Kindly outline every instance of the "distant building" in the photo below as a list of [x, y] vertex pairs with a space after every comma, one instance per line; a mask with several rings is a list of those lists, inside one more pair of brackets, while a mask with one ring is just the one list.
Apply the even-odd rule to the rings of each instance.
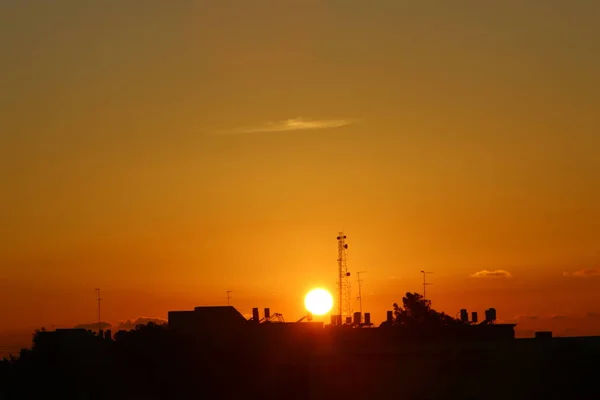
[[168, 314], [168, 324], [171, 329], [184, 333], [196, 333], [216, 330], [223, 331], [235, 330], [247, 325], [247, 321], [233, 306], [213, 306], [211, 307], [197, 307], [192, 311], [170, 311]]

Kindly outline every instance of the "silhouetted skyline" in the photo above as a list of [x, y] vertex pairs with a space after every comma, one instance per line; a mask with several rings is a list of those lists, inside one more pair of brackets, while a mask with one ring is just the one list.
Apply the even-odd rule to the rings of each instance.
[[431, 302], [418, 293], [406, 293], [379, 328], [361, 324], [361, 317], [356, 315], [352, 324], [324, 326], [321, 322], [282, 322], [265, 308], [263, 316], [256, 307], [250, 320], [246, 319], [233, 306], [197, 307], [193, 310], [169, 312], [169, 325], [150, 322], [130, 330], [93, 332], [82, 329], [35, 331], [32, 350], [23, 350], [18, 357], [0, 361], [0, 397], [23, 398], [60, 395], [64, 398], [190, 398], [201, 394], [212, 398], [289, 399], [361, 398], [460, 399], [476, 398], [495, 399], [569, 398], [596, 399], [600, 393], [600, 388], [596, 383], [599, 338], [552, 339], [551, 335], [536, 335], [536, 339], [514, 340], [514, 325], [497, 324], [495, 312], [489, 309], [484, 320], [477, 322], [454, 318], [431, 308]]

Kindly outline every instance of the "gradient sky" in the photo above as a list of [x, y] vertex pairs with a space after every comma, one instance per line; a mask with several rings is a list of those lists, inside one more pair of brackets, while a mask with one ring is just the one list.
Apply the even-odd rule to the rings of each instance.
[[[0, 3], [0, 330], [94, 322], [96, 286], [103, 289], [103, 319], [114, 322], [140, 316], [166, 317], [167, 311], [225, 302], [225, 290], [233, 290], [233, 304], [244, 313], [266, 305], [293, 321], [303, 314], [303, 293], [317, 285], [334, 289], [336, 274], [336, 235], [343, 228], [348, 236], [350, 270], [365, 270], [364, 306], [378, 321], [406, 291], [421, 291], [419, 270], [433, 271], [428, 292], [435, 308], [453, 315], [463, 306], [477, 312], [495, 306], [501, 319], [518, 321], [523, 330], [548, 328], [565, 333], [600, 334], [600, 3], [595, 0], [410, 1], [302, 0], [158, 1], [7, 0]], [[484, 271], [507, 271], [511, 276], [482, 277]]]

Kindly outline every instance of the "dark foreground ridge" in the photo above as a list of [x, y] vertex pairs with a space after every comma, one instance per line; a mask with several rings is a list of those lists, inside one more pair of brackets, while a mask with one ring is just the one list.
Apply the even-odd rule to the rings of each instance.
[[41, 397], [68, 399], [453, 399], [600, 399], [600, 388], [595, 380], [599, 373], [600, 338], [538, 339], [514, 339], [514, 325], [484, 324], [473, 325], [436, 312], [419, 295], [407, 293], [401, 308], [397, 304], [389, 320], [377, 328], [362, 324], [334, 325], [312, 322], [284, 323], [269, 312], [261, 320], [256, 309], [252, 319], [246, 320], [234, 307], [198, 307], [194, 310], [169, 312], [169, 325], [147, 324], [130, 331], [119, 331], [112, 337], [109, 331], [99, 333], [77, 329], [35, 332], [32, 350], [23, 350], [19, 357], [0, 362], [0, 399], [27, 399]]

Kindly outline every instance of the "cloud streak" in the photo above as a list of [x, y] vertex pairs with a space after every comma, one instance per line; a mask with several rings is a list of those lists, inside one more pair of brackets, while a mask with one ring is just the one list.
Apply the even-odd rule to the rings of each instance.
[[539, 318], [539, 316], [535, 315], [519, 314], [512, 318], [515, 320], [538, 320]]
[[563, 275], [566, 276], [578, 277], [582, 278], [600, 276], [600, 269], [598, 268], [586, 268], [588, 269], [584, 269], [576, 271], [572, 273], [568, 272], [564, 272]]
[[487, 270], [483, 270], [470, 275], [470, 277], [475, 278], [511, 278], [512, 276], [509, 271], [503, 270], [495, 270], [491, 271]]
[[298, 117], [276, 122], [271, 122], [258, 126], [246, 127], [242, 127], [230, 130], [217, 132], [217, 134], [228, 135], [258, 133], [281, 132], [308, 130], [314, 130], [338, 128], [352, 124], [353, 121], [345, 119], [322, 120], [308, 119], [302, 117]]

